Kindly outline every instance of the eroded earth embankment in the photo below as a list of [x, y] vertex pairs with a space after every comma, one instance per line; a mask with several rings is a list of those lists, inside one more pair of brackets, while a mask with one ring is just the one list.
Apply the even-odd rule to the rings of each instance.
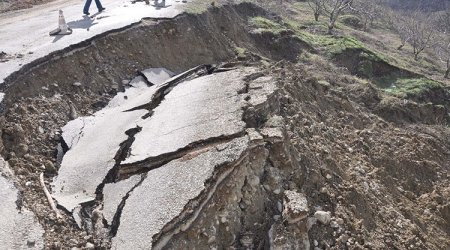
[[[383, 94], [370, 84], [362, 85], [342, 81], [324, 82], [310, 76], [301, 63], [296, 63], [297, 55], [311, 49], [289, 32], [273, 33], [256, 31], [247, 23], [249, 17], [261, 15], [278, 20], [250, 3], [211, 9], [200, 15], [184, 14], [172, 20], [143, 20], [140, 24], [103, 35], [35, 62], [9, 77], [2, 89], [6, 94], [2, 107], [0, 150], [12, 172], [4, 182], [13, 190], [1, 195], [18, 206], [8, 205], [7, 213], [31, 225], [20, 235], [8, 233], [11, 246], [57, 249], [77, 248], [148, 249], [219, 249], [232, 247], [242, 249], [351, 249], [355, 248], [444, 249], [449, 246], [450, 220], [449, 182], [450, 136], [448, 125], [427, 125], [407, 120], [391, 123], [376, 114], [378, 106], [383, 104]], [[42, 173], [63, 218], [58, 218], [48, 205], [38, 178]]]

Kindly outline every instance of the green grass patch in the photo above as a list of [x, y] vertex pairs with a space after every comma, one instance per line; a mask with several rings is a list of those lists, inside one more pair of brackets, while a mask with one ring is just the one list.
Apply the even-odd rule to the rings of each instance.
[[[263, 31], [268, 31], [277, 34], [283, 31], [290, 30], [294, 31], [299, 39], [304, 41], [313, 47], [319, 49], [324, 50], [326, 54], [332, 57], [343, 52], [348, 49], [359, 49], [367, 51], [368, 56], [370, 54], [378, 60], [381, 60], [380, 57], [371, 52], [364, 46], [362, 42], [352, 37], [339, 37], [331, 35], [314, 34], [302, 29], [300, 24], [291, 20], [283, 20], [283, 23], [279, 23], [261, 16], [249, 18], [249, 24], [254, 27], [258, 30]], [[314, 22], [313, 25], [325, 25], [318, 22]]]
[[379, 79], [376, 84], [383, 88], [383, 90], [398, 97], [405, 98], [410, 97], [419, 96], [430, 91], [442, 88], [442, 84], [436, 81], [430, 79], [424, 78], [394, 78], [389, 79]]
[[279, 34], [281, 32], [290, 29], [285, 25], [281, 24], [267, 18], [259, 16], [257, 17], [253, 17], [249, 19], [249, 24], [256, 29], [257, 32], [270, 32], [275, 34]]
[[186, 12], [192, 14], [201, 14], [207, 11], [209, 9], [207, 8], [211, 8], [213, 5], [217, 7], [221, 5], [220, 1], [213, 0], [209, 1], [202, 1], [199, 0], [195, 1], [189, 1], [186, 6], [185, 9]]
[[[313, 47], [320, 49], [324, 51], [327, 56], [332, 57], [342, 53], [348, 49], [360, 49], [365, 51], [369, 51], [361, 42], [356, 39], [352, 37], [338, 37], [331, 35], [318, 35], [314, 34], [304, 31], [298, 31], [297, 33], [299, 38], [303, 40]], [[368, 54], [374, 54], [373, 52]]]

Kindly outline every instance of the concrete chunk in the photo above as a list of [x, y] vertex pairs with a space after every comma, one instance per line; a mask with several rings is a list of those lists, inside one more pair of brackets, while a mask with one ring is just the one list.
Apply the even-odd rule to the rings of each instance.
[[174, 73], [164, 68], [151, 68], [141, 71], [141, 72], [148, 82], [152, 85], [158, 85], [163, 83], [175, 75]]
[[289, 223], [295, 223], [306, 218], [309, 212], [308, 203], [305, 195], [297, 192], [288, 190], [284, 192], [284, 205], [283, 216], [287, 221]]

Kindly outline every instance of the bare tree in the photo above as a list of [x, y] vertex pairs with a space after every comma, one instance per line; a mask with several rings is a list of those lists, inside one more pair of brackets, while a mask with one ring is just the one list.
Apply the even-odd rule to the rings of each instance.
[[446, 35], [447, 39], [443, 38], [442, 38], [438, 40], [440, 41], [435, 44], [434, 49], [436, 55], [444, 64], [446, 68], [446, 70], [444, 74], [444, 78], [449, 78], [450, 72], [450, 42], [449, 35]]
[[428, 15], [417, 11], [418, 12], [413, 12], [409, 19], [408, 17], [405, 24], [406, 32], [409, 32], [410, 39], [407, 41], [413, 48], [414, 59], [417, 60], [420, 53], [424, 51], [425, 49], [431, 45], [436, 34], [436, 30], [434, 28], [432, 24], [432, 15]]
[[322, 13], [323, 10], [322, 10], [324, 2], [324, 0], [310, 0], [312, 1], [308, 1], [308, 3], [309, 7], [313, 10], [315, 21], [319, 21], [319, 18]]
[[[287, 13], [287, 9], [285, 6], [285, 2], [292, 2], [289, 0], [253, 0], [249, 2], [252, 2], [260, 6], [265, 9], [272, 11], [277, 14], [281, 16], [285, 16]], [[249, 0], [232, 0], [238, 3], [242, 2], [246, 2]]]
[[408, 43], [411, 38], [411, 33], [407, 24], [407, 20], [405, 19], [410, 18], [399, 13], [393, 12], [391, 14], [392, 18], [388, 20], [390, 20], [390, 24], [400, 37], [401, 43], [396, 49], [400, 50]]
[[323, 5], [322, 3], [323, 13], [329, 18], [328, 27], [328, 32], [330, 35], [335, 27], [336, 22], [339, 17], [343, 12], [344, 11], [350, 8], [353, 1], [354, 0], [324, 0]]
[[353, 11], [359, 16], [362, 18], [364, 31], [365, 30], [367, 30], [369, 25], [373, 25], [375, 20], [380, 17], [382, 10], [381, 11], [380, 1], [378, 0], [373, 0], [369, 1], [365, 0], [358, 0], [353, 2], [350, 8]]
[[435, 54], [444, 65], [445, 65], [446, 69], [444, 76], [444, 78], [449, 78], [450, 72], [450, 9], [448, 11], [438, 15], [434, 22], [434, 26], [439, 33], [440, 31], [440, 36], [437, 36], [435, 40], [434, 50]]

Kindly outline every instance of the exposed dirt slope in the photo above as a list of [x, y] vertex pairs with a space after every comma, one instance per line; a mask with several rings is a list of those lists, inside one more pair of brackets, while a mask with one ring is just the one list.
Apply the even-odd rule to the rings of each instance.
[[53, 1], [54, 0], [3, 0], [1, 1], [0, 2], [0, 13], [16, 10], [30, 8], [36, 5], [37, 5]]

